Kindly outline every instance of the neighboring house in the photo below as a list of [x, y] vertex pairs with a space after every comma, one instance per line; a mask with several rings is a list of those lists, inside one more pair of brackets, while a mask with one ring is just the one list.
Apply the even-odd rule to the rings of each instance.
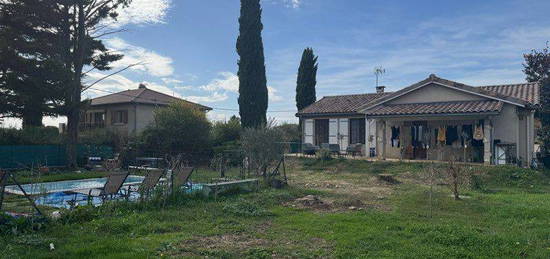
[[376, 93], [325, 97], [295, 114], [303, 121], [303, 142], [313, 144], [318, 146], [323, 143], [339, 144], [343, 153], [349, 144], [364, 144], [364, 155], [385, 159], [453, 160], [491, 164], [519, 164], [525, 166], [529, 165], [534, 155], [535, 125], [534, 112], [540, 101], [540, 89], [538, 83], [530, 83], [473, 87], [431, 75], [426, 79], [395, 92], [384, 92], [384, 87], [379, 87]]
[[89, 106], [81, 115], [80, 130], [83, 131], [100, 128], [104, 128], [112, 130], [124, 136], [135, 134], [140, 132], [149, 124], [153, 121], [154, 110], [159, 107], [164, 107], [176, 101], [182, 101], [190, 103], [194, 105], [205, 112], [213, 109], [203, 105], [194, 103], [149, 89], [141, 83], [138, 89], [128, 90], [92, 99]]

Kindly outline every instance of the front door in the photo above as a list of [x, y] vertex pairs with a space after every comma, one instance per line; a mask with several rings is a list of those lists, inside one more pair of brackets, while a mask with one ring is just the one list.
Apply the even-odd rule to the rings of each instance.
[[316, 120], [315, 121], [315, 145], [320, 146], [320, 145], [325, 143], [329, 143], [329, 120], [327, 119], [318, 119]]

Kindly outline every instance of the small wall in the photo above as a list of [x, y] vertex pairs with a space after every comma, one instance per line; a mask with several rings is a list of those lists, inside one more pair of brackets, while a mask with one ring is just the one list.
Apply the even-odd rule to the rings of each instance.
[[457, 101], [464, 101], [481, 100], [485, 100], [486, 98], [456, 90], [450, 88], [435, 84], [431, 84], [409, 93], [396, 99], [389, 102], [391, 104], [399, 104], [422, 103], [440, 102]]

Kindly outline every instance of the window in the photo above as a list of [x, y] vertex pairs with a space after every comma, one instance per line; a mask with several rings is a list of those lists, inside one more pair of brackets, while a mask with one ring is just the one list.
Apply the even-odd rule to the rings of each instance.
[[105, 114], [102, 112], [95, 112], [94, 115], [94, 123], [99, 124], [104, 123], [105, 119]]
[[118, 111], [113, 111], [112, 114], [111, 123], [116, 124], [116, 123], [121, 124], [127, 124], [128, 122], [128, 111], [126, 110], [120, 110]]
[[365, 138], [365, 120], [366, 119], [363, 118], [359, 119], [350, 119], [350, 144], [364, 144], [366, 143]]

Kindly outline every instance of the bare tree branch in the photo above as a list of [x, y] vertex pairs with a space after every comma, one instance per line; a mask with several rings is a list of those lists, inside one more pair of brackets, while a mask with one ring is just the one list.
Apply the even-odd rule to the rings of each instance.
[[120, 29], [118, 30], [114, 30], [105, 32], [96, 36], [92, 35], [89, 35], [94, 38], [99, 38], [107, 35], [123, 32], [129, 31], [126, 29]]
[[132, 67], [144, 64], [144, 62], [139, 62], [137, 63], [136, 63], [129, 65], [126, 67], [117, 71], [103, 77], [97, 80], [91, 84], [85, 87], [80, 91], [83, 92], [89, 89], [98, 83], [112, 76], [122, 72]]

